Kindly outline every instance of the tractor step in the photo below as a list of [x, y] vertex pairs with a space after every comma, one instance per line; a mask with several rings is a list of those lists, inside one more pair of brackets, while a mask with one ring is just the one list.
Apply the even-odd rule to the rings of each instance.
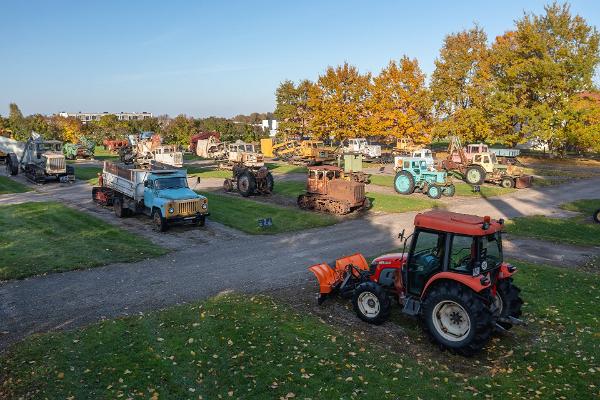
[[412, 316], [416, 316], [420, 313], [420, 309], [421, 303], [420, 301], [412, 297], [408, 297], [405, 299], [404, 306], [402, 312], [405, 314]]

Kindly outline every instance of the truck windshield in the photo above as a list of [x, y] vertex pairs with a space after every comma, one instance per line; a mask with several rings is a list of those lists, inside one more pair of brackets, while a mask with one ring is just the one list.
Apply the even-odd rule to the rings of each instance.
[[187, 179], [183, 177], [170, 177], [157, 179], [156, 178], [154, 187], [159, 190], [166, 189], [173, 189], [186, 188], [188, 187], [187, 183]]
[[496, 233], [488, 235], [482, 238], [481, 239], [481, 261], [487, 261], [488, 265], [493, 268], [499, 266], [503, 259], [502, 254], [501, 241], [500, 232], [496, 232]]

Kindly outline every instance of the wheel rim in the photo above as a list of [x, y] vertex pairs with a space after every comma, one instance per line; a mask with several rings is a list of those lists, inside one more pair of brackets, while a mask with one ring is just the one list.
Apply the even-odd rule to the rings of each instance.
[[154, 223], [156, 227], [156, 228], [160, 228], [161, 224], [161, 218], [159, 214], [157, 213], [155, 213], [154, 218]]
[[429, 190], [431, 196], [433, 197], [437, 197], [439, 194], [439, 188], [434, 186], [431, 186]]
[[396, 178], [395, 184], [396, 188], [399, 192], [407, 192], [409, 189], [410, 184], [409, 180], [406, 176], [402, 175], [401, 175]]
[[503, 311], [503, 301], [498, 291], [493, 299], [493, 300], [492, 304], [494, 308], [494, 315], [499, 316], [501, 316]]
[[359, 295], [357, 303], [360, 311], [363, 315], [367, 317], [372, 318], [376, 317], [380, 311], [380, 306], [379, 299], [373, 293], [369, 292], [364, 292]]
[[467, 176], [467, 180], [472, 183], [480, 181], [481, 175], [478, 169], [472, 169], [468, 171]]
[[454, 342], [461, 341], [469, 334], [471, 326], [470, 319], [465, 309], [457, 303], [452, 301], [447, 300], [439, 303], [435, 306], [432, 315], [432, 322], [438, 334], [446, 340]]
[[249, 184], [248, 179], [244, 177], [243, 176], [240, 180], [240, 181], [238, 184], [240, 191], [245, 192], [248, 190]]
[[512, 187], [512, 184], [510, 180], [506, 179], [503, 182], [503, 187], [508, 188]]

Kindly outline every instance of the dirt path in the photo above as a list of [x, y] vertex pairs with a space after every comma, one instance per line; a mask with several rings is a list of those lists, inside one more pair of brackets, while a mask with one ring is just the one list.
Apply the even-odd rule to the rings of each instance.
[[[367, 213], [364, 217], [348, 220], [333, 226], [273, 236], [250, 236], [209, 221], [205, 229], [176, 228], [163, 235], [150, 231], [148, 219], [143, 217], [117, 220], [110, 210], [97, 207], [91, 200], [89, 184], [80, 183], [69, 186], [47, 185], [35, 188], [46, 198], [58, 200], [149, 238], [176, 251], [153, 260], [75, 271], [0, 283], [0, 350], [30, 334], [80, 326], [106, 318], [132, 314], [205, 298], [225, 290], [256, 292], [308, 281], [310, 274], [306, 268], [310, 265], [359, 251], [370, 256], [401, 247], [396, 234], [403, 229], [411, 231], [415, 212], [396, 214]], [[459, 198], [447, 208], [453, 211], [508, 218], [531, 214], [562, 215], [567, 214], [556, 207], [560, 204], [577, 199], [598, 197], [599, 178], [585, 181], [579, 181], [556, 187], [528, 189], [497, 198]], [[545, 259], [537, 258], [538, 262], [578, 263], [580, 252], [594, 254], [599, 249], [580, 249], [546, 244], [541, 253], [545, 255]], [[542, 244], [515, 238], [513, 249], [507, 245], [507, 258], [532, 252]]]

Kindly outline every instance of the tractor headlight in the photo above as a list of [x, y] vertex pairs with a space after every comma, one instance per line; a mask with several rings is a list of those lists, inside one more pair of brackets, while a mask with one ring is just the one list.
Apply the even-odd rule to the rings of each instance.
[[478, 266], [473, 268], [472, 274], [474, 277], [479, 276], [481, 271], [480, 272], [480, 267]]
[[172, 207], [171, 206], [168, 210], [170, 214], [174, 213], [174, 208]]

